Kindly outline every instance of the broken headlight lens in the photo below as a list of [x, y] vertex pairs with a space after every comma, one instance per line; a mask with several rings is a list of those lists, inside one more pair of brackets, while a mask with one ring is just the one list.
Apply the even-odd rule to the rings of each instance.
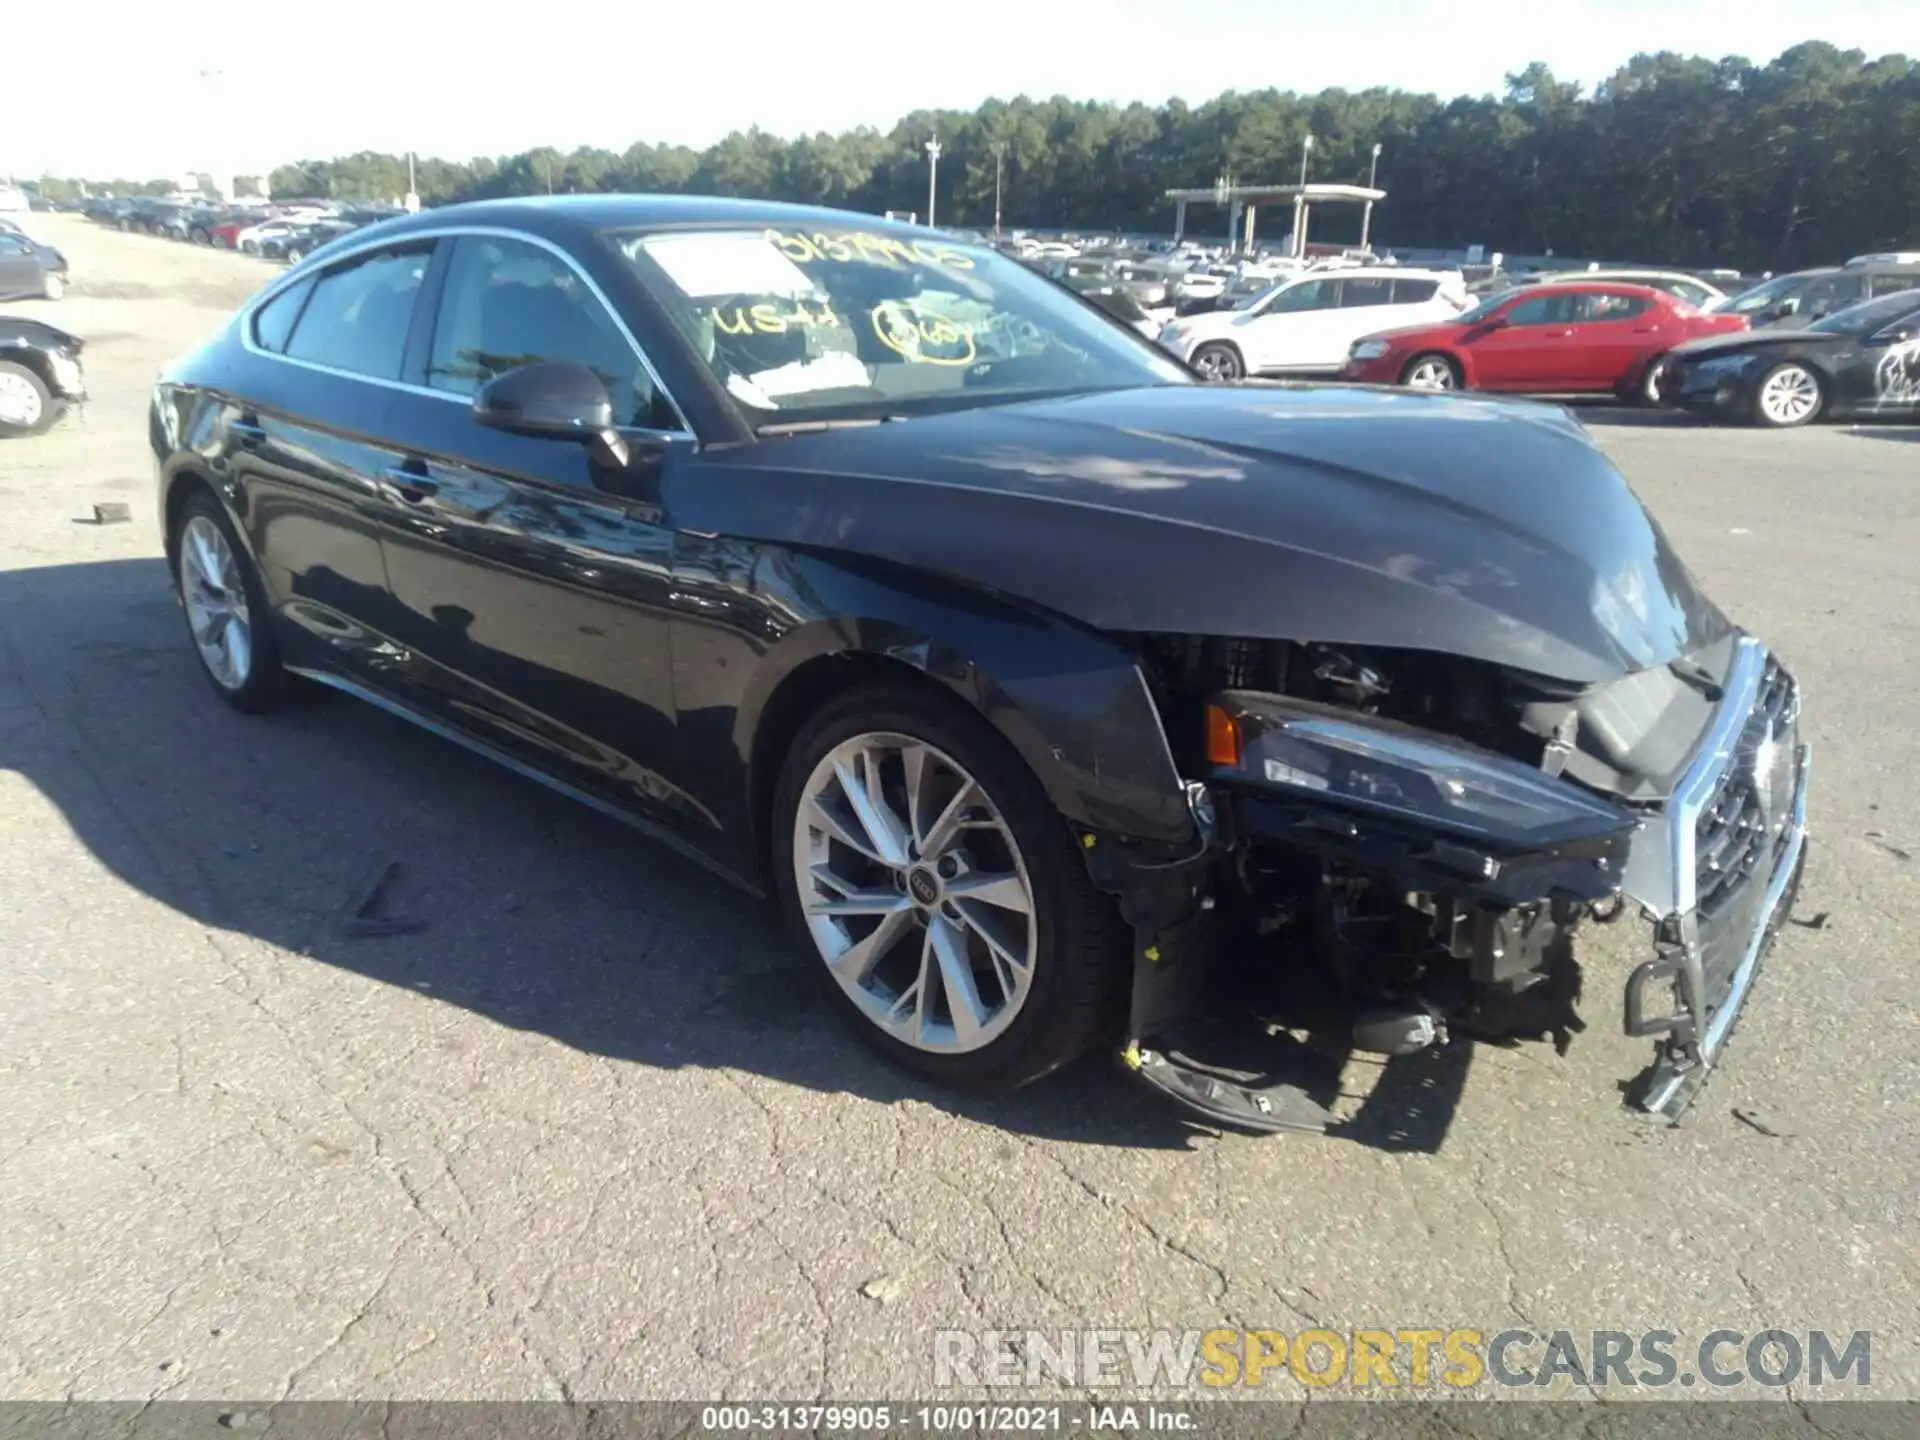
[[1261, 696], [1221, 696], [1238, 732], [1241, 747], [1240, 772], [1247, 777], [1326, 804], [1424, 824], [1486, 842], [1536, 846], [1622, 833], [1637, 826], [1637, 817], [1560, 780], [1510, 758], [1418, 729], [1325, 706]]

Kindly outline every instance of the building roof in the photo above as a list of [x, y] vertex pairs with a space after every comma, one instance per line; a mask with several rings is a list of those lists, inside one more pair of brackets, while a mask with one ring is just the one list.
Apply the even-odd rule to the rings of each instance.
[[1291, 200], [1297, 196], [1309, 203], [1329, 201], [1376, 202], [1386, 199], [1385, 191], [1356, 185], [1311, 183], [1306, 185], [1235, 185], [1167, 190], [1165, 198], [1181, 201], [1216, 202], [1222, 200], [1248, 202]]

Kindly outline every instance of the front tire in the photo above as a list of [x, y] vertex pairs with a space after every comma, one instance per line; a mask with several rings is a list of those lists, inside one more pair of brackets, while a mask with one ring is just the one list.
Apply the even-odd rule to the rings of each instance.
[[31, 369], [11, 361], [0, 361], [0, 437], [21, 437], [43, 433], [55, 423], [61, 411], [46, 383]]
[[1192, 367], [1208, 381], [1222, 383], [1236, 381], [1245, 377], [1245, 367], [1241, 354], [1235, 346], [1220, 341], [1200, 346], [1194, 353], [1191, 361]]
[[954, 701], [897, 685], [865, 686], [830, 702], [811, 718], [790, 747], [776, 787], [772, 816], [773, 865], [781, 903], [834, 1007], [863, 1040], [899, 1066], [943, 1083], [979, 1090], [1006, 1090], [1045, 1076], [1102, 1039], [1126, 959], [1119, 922], [1109, 900], [1094, 888], [1066, 824], [1019, 756], [989, 724]]
[[1825, 393], [1819, 377], [1804, 365], [1789, 361], [1775, 365], [1761, 378], [1755, 390], [1753, 416], [1757, 423], [1770, 428], [1792, 428], [1810, 423], [1819, 416], [1825, 405]]
[[285, 707], [292, 697], [295, 679], [282, 666], [279, 647], [271, 627], [271, 611], [257, 572], [225, 512], [212, 495], [201, 489], [189, 497], [182, 508], [172, 546], [175, 584], [201, 668], [217, 695], [233, 708], [246, 713], [268, 713]]
[[1663, 390], [1673, 374], [1673, 363], [1671, 357], [1665, 354], [1656, 356], [1648, 362], [1631, 394], [1634, 403], [1647, 408], [1658, 408], [1665, 404]]
[[1401, 384], [1407, 388], [1437, 391], [1451, 391], [1463, 388], [1463, 378], [1456, 362], [1449, 356], [1435, 352], [1416, 355], [1407, 365], [1401, 374]]

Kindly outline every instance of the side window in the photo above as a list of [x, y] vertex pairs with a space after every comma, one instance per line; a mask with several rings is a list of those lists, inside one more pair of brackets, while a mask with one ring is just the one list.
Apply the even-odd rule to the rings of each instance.
[[1358, 308], [1385, 305], [1391, 303], [1393, 282], [1389, 277], [1348, 277], [1340, 283], [1341, 296], [1340, 303], [1341, 308]]
[[1674, 295], [1697, 308], [1702, 307], [1713, 297], [1705, 286], [1683, 281], [1675, 281], [1666, 286]]
[[254, 341], [262, 348], [275, 353], [283, 352], [312, 285], [308, 282], [295, 285], [277, 295], [258, 310], [253, 319]]
[[1800, 293], [1800, 303], [1796, 318], [1802, 322], [1820, 318], [1853, 304], [1864, 297], [1864, 277], [1858, 274], [1829, 276], [1814, 280]]
[[1325, 280], [1314, 280], [1300, 283], [1278, 293], [1268, 305], [1264, 314], [1292, 313], [1327, 308], [1336, 300], [1333, 283]]
[[1920, 287], [1920, 271], [1915, 272], [1893, 272], [1876, 274], [1870, 277], [1870, 293], [1873, 298], [1909, 291]]
[[569, 360], [589, 365], [607, 386], [619, 425], [676, 429], [635, 350], [602, 303], [570, 265], [542, 247], [513, 239], [466, 236], [456, 240], [434, 330], [426, 376], [429, 387], [470, 396], [484, 381], [536, 360]]
[[1618, 322], [1639, 315], [1648, 308], [1649, 302], [1643, 297], [1604, 292], [1583, 294], [1577, 297], [1573, 318], [1585, 322]]
[[1392, 304], [1406, 304], [1423, 303], [1432, 299], [1437, 291], [1439, 282], [1435, 280], [1393, 279], [1392, 284]]
[[1575, 297], [1559, 294], [1545, 294], [1527, 300], [1510, 307], [1505, 314], [1510, 326], [1518, 327], [1539, 326], [1570, 323], [1569, 301]]
[[23, 240], [16, 236], [0, 232], [0, 255], [23, 255], [27, 253], [27, 248]]
[[320, 275], [283, 351], [289, 357], [373, 378], [393, 380], [399, 377], [414, 305], [430, 255], [430, 247], [404, 251], [381, 251]]

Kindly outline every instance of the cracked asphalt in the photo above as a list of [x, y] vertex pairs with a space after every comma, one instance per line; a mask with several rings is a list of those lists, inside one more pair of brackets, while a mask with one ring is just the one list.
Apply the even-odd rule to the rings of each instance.
[[[1716, 597], [1799, 669], [1816, 756], [1813, 856], [1797, 919], [1778, 943], [1723, 1070], [1680, 1130], [1626, 1112], [1617, 1089], [1646, 1052], [1619, 1034], [1620, 986], [1634, 958], [1622, 925], [1586, 949], [1588, 1029], [1570, 1053], [1461, 1047], [1389, 1068], [1352, 1063], [1339, 1135], [1256, 1139], [1198, 1131], [1136, 1090], [1101, 1056], [1012, 1099], [980, 1103], [926, 1088], [882, 1066], [817, 1008], [772, 913], [624, 829], [372, 710], [341, 700], [262, 722], [226, 711], [199, 677], [160, 562], [143, 413], [152, 376], [268, 276], [264, 265], [54, 218], [80, 283], [63, 303], [13, 306], [90, 336], [91, 410], [46, 437], [0, 445], [0, 1395], [8, 1399], [926, 1397], [937, 1328], [1412, 1326], [1873, 1332], [1873, 1396], [1920, 1395], [1920, 1122], [1912, 937], [1920, 917], [1920, 787], [1911, 706], [1920, 689], [1920, 427], [1758, 434], [1594, 408], [1587, 418]], [[373, 867], [399, 861], [388, 913], [427, 922], [418, 934], [352, 939], [340, 921]], [[129, 501], [132, 524], [76, 524], [99, 500]]]

